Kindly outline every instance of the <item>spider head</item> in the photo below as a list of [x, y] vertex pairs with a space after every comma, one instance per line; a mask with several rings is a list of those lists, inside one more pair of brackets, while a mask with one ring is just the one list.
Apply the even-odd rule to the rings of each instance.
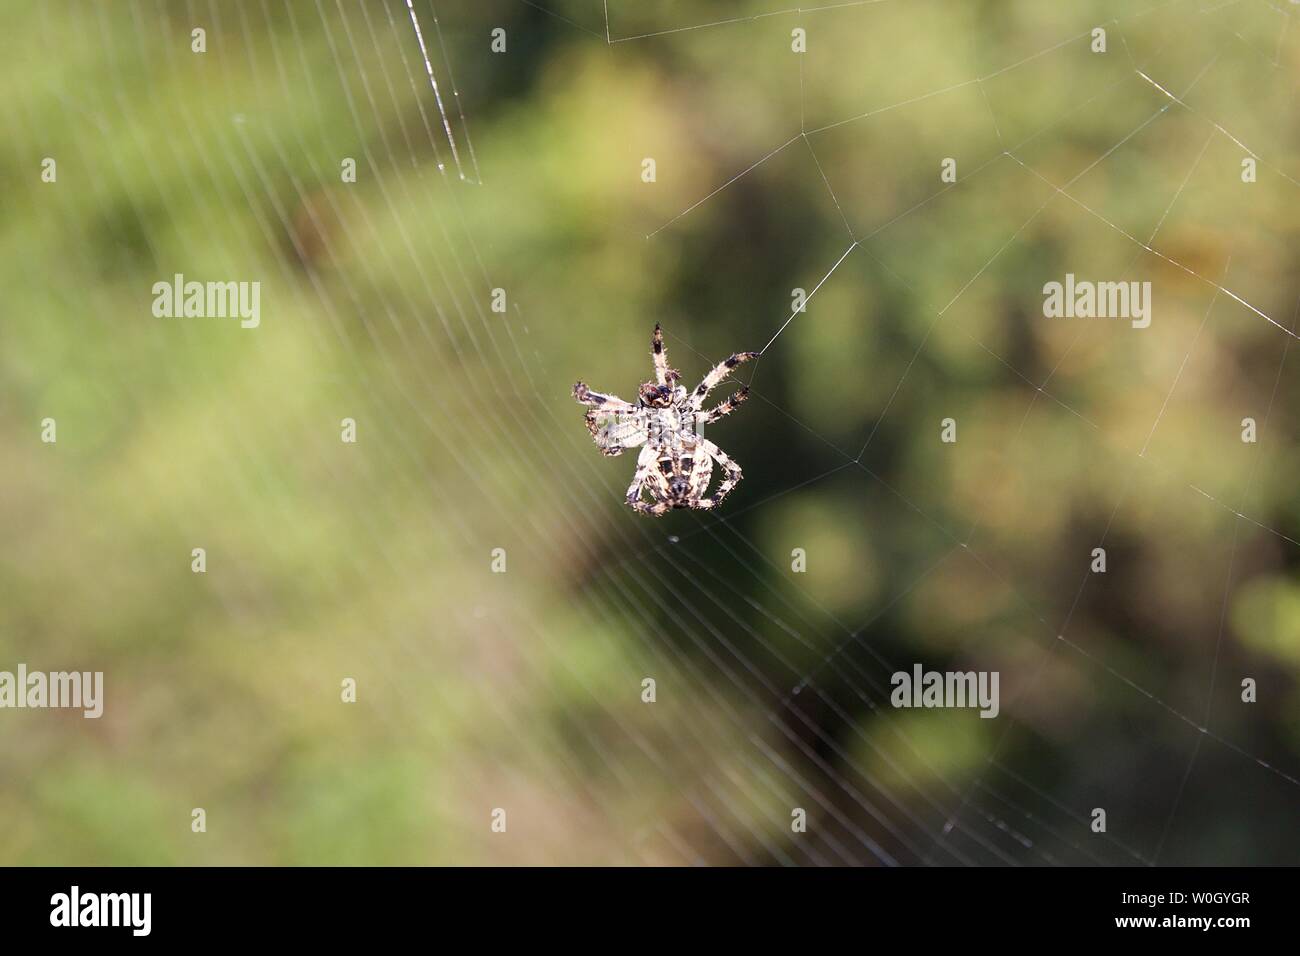
[[646, 407], [659, 408], [667, 408], [673, 404], [674, 396], [674, 388], [672, 384], [659, 385], [653, 382], [646, 382], [639, 387], [639, 395], [641, 404]]

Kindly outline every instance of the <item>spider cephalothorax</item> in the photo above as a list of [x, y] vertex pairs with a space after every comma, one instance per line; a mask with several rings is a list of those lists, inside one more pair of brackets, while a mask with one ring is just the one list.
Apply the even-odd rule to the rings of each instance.
[[[589, 408], [585, 423], [603, 454], [614, 457], [629, 448], [644, 445], [625, 501], [632, 509], [645, 514], [659, 515], [678, 508], [711, 509], [717, 507], [742, 478], [741, 468], [714, 444], [703, 437], [700, 429], [730, 413], [748, 398], [748, 389], [743, 387], [711, 410], [701, 408], [712, 389], [722, 382], [734, 367], [757, 356], [755, 352], [736, 353], [713, 368], [692, 393], [679, 385], [680, 373], [668, 367], [661, 328], [656, 324], [651, 346], [657, 380], [640, 385], [638, 405], [611, 395], [594, 392], [580, 381], [573, 386], [574, 397]], [[706, 496], [715, 460], [726, 472], [713, 495]]]
[[667, 408], [673, 405], [677, 397], [675, 393], [681, 389], [667, 383], [663, 384], [658, 384], [654, 382], [645, 382], [639, 388], [639, 395], [641, 406], [649, 408]]

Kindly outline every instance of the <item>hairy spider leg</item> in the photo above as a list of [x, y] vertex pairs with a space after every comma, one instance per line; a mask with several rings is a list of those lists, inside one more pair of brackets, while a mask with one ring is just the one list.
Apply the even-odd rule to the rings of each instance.
[[714, 443], [705, 439], [701, 439], [698, 447], [709, 455], [722, 466], [726, 473], [724, 478], [718, 487], [714, 495], [708, 498], [702, 498], [696, 503], [695, 507], [705, 510], [716, 508], [734, 488], [739, 482], [743, 476], [741, 467]]
[[657, 460], [657, 455], [651, 447], [647, 445], [639, 455], [633, 478], [626, 492], [626, 500], [628, 505], [635, 508], [640, 500], [643, 486], [648, 476], [651, 465]]
[[689, 475], [690, 489], [689, 493], [692, 500], [697, 502], [704, 496], [710, 481], [713, 471], [713, 458], [697, 443], [689, 450], [691, 456], [682, 462]]
[[671, 505], [665, 500], [644, 501], [641, 496], [646, 480], [655, 480], [657, 476], [653, 474], [653, 470], [659, 459], [658, 451], [653, 445], [647, 445], [640, 453], [634, 477], [627, 491], [626, 502], [629, 507], [641, 513], [652, 515], [660, 515], [670, 510]]
[[747, 386], [743, 386], [713, 409], [700, 412], [696, 420], [697, 426], [713, 423], [729, 414], [745, 402], [750, 394]]
[[654, 330], [654, 336], [650, 336], [650, 354], [654, 359], [654, 378], [661, 385], [667, 385], [681, 377], [677, 369], [668, 367], [668, 351], [663, 344], [663, 329], [659, 329], [659, 323], [655, 323]]
[[[603, 455], [610, 457], [621, 455], [626, 449], [639, 446], [648, 440], [647, 424], [641, 412], [628, 415], [620, 413], [603, 412], [593, 407], [586, 413], [585, 420], [589, 432]], [[606, 419], [605, 424], [600, 423], [602, 414]], [[612, 414], [614, 420], [611, 425], [608, 419]]]
[[698, 410], [713, 388], [720, 384], [735, 367], [758, 356], [758, 352], [743, 352], [734, 354], [713, 368], [704, 378], [691, 396], [690, 403], [692, 408]]
[[573, 396], [579, 402], [602, 411], [626, 413], [635, 413], [640, 408], [614, 395], [607, 395], [593, 391], [585, 384], [580, 381], [573, 386]]

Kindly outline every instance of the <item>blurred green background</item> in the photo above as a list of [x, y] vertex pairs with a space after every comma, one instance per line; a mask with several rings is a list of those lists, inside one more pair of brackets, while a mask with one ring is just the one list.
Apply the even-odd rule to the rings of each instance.
[[[0, 668], [103, 670], [107, 705], [98, 722], [63, 711], [0, 711], [0, 862], [11, 864], [1295, 863], [1300, 842], [1300, 498], [1295, 491], [1300, 204], [1300, 7], [1282, 0], [1227, 3], [887, 0], [791, 14], [787, 2], [608, 2], [576, 0], [414, 3], [446, 112], [445, 126], [403, 1], [86, 2], [7, 5], [0, 15], [2, 349], [0, 353]], [[657, 320], [688, 384], [731, 351], [762, 348], [791, 316], [792, 289], [819, 290], [739, 380], [752, 382], [752, 400], [709, 434], [746, 472], [721, 512], [642, 519], [621, 504], [635, 461], [600, 457], [568, 391], [576, 378], [630, 398], [649, 373], [648, 335]], [[1002, 715], [890, 709], [889, 674], [913, 667], [1000, 671]], [[1153, 283], [1153, 324], [1042, 317], [1042, 286], [1065, 276]], [[261, 323], [151, 315], [153, 282], [186, 278], [261, 282]], [[942, 419], [957, 421], [957, 443], [939, 442]], [[57, 420], [57, 444], [41, 442], [42, 419]], [[807, 810], [807, 833], [791, 832], [792, 809]]]

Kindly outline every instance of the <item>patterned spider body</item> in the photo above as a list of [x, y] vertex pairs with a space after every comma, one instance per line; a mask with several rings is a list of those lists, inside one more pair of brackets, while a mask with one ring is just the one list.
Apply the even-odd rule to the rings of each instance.
[[[573, 388], [574, 399], [587, 406], [586, 424], [601, 453], [616, 457], [629, 448], [644, 446], [638, 458], [636, 471], [626, 497], [627, 506], [643, 514], [660, 515], [674, 509], [715, 509], [743, 477], [740, 467], [701, 433], [701, 427], [722, 418], [744, 402], [749, 392], [743, 387], [711, 410], [702, 407], [710, 392], [738, 365], [757, 356], [754, 352], [736, 353], [715, 367], [691, 393], [679, 384], [680, 374], [668, 366], [661, 328], [656, 325], [651, 343], [656, 379], [640, 386], [636, 405], [612, 395], [594, 392], [580, 381]], [[707, 494], [715, 462], [723, 469], [723, 477], [712, 497]]]

